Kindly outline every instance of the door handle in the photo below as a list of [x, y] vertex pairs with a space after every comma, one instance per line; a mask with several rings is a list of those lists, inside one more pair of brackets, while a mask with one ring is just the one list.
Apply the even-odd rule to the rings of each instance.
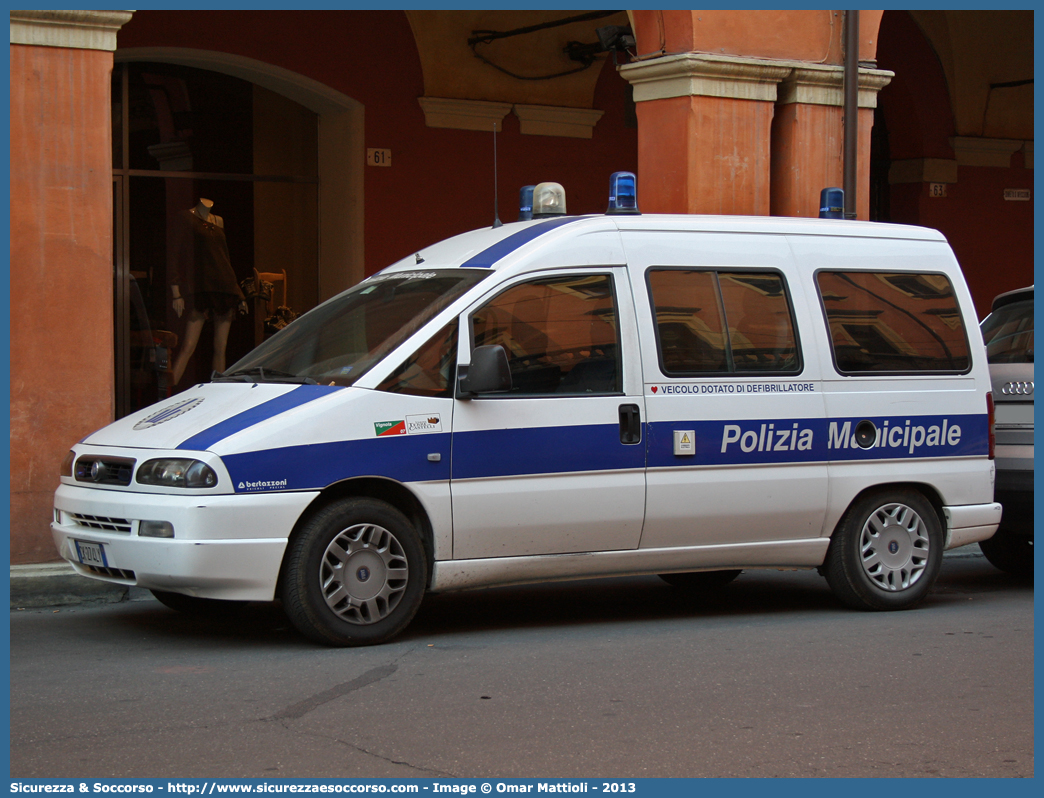
[[626, 444], [636, 444], [641, 442], [641, 426], [640, 409], [638, 405], [634, 404], [626, 404], [619, 407], [620, 434], [621, 443]]

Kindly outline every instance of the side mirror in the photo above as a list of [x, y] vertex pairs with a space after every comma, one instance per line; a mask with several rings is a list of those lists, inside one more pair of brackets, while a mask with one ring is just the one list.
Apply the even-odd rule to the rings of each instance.
[[509, 391], [513, 385], [506, 351], [499, 345], [477, 346], [472, 353], [470, 366], [458, 366], [458, 398], [469, 398], [473, 395]]

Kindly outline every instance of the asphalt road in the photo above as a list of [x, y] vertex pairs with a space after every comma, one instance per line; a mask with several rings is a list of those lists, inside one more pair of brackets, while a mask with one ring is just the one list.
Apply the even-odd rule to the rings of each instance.
[[947, 556], [936, 590], [920, 608], [904, 613], [863, 613], [840, 608], [815, 572], [748, 572], [712, 601], [688, 599], [653, 576], [508, 588], [429, 597], [406, 634], [382, 647], [348, 650], [317, 648], [292, 631], [276, 605], [254, 605], [234, 621], [194, 620], [151, 601], [11, 613], [11, 777], [593, 777], [602, 778], [730, 776], [839, 777], [1033, 777], [1033, 587], [994, 570], [981, 556]]

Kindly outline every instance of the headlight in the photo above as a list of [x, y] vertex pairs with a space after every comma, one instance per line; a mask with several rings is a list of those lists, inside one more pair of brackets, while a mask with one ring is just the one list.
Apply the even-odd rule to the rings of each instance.
[[207, 465], [200, 461], [189, 459], [164, 458], [146, 461], [138, 470], [136, 479], [139, 484], [179, 488], [212, 488], [219, 482], [216, 473]]

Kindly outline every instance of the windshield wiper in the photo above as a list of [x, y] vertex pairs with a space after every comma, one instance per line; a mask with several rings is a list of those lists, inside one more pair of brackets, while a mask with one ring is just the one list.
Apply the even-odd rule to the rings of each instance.
[[261, 366], [227, 373], [214, 372], [211, 378], [212, 382], [226, 381], [261, 382], [302, 384], [318, 384], [316, 380], [309, 377], [303, 377], [290, 373], [272, 369], [266, 369]]

